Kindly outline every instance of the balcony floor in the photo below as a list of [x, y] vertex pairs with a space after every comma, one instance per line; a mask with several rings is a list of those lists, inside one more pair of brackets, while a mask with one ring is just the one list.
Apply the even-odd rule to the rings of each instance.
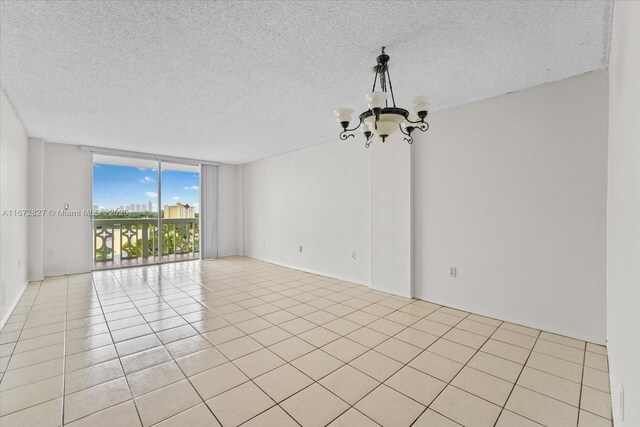
[[131, 267], [158, 264], [160, 263], [199, 260], [199, 253], [186, 253], [184, 254], [175, 254], [165, 255], [161, 257], [153, 256], [146, 258], [135, 258], [122, 260], [118, 258], [111, 261], [94, 262], [93, 271], [127, 267]]

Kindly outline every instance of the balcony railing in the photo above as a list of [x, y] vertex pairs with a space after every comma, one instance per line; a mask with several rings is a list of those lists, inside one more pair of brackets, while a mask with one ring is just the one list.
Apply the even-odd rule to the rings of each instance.
[[97, 266], [102, 263], [126, 260], [138, 260], [145, 261], [149, 258], [157, 259], [160, 245], [164, 256], [178, 256], [182, 259], [189, 258], [195, 258], [199, 251], [199, 218], [179, 219], [162, 219], [162, 229], [159, 237], [157, 219], [151, 218], [149, 219], [94, 219], [94, 261]]

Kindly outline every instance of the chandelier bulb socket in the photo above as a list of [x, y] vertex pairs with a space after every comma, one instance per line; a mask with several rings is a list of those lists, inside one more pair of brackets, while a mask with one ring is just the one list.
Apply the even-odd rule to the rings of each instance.
[[378, 121], [380, 117], [382, 110], [382, 108], [379, 108], [375, 107], [377, 108], [372, 108], [372, 112], [375, 117], [375, 120]]
[[428, 115], [428, 111], [418, 111], [417, 114], [421, 121], [425, 121], [424, 120], [427, 116]]
[[370, 131], [365, 131], [366, 132], [363, 132], [364, 135], [367, 141], [368, 140], [371, 138], [372, 132]]
[[344, 130], [346, 130], [348, 128], [349, 122], [350, 121], [341, 121], [340, 123]]

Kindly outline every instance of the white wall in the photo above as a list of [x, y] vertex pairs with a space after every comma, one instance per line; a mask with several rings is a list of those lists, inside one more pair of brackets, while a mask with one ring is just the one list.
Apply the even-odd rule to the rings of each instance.
[[27, 133], [3, 91], [0, 96], [0, 250], [0, 327], [4, 324], [13, 307], [21, 295], [27, 282], [28, 268], [28, 229], [26, 216], [6, 216], [2, 214], [6, 210], [27, 208]]
[[[44, 209], [64, 209], [65, 204], [69, 204], [69, 210], [91, 209], [92, 173], [92, 160], [90, 151], [82, 151], [79, 146], [45, 142], [44, 147], [43, 192], [42, 199]], [[88, 272], [92, 269], [92, 228], [90, 216], [56, 216], [44, 215], [43, 220], [43, 264], [42, 268], [44, 276], [50, 276]]]
[[[608, 330], [607, 334], [614, 421], [617, 427], [635, 427], [640, 425], [640, 198], [640, 29], [640, 3], [617, 1], [614, 6], [613, 29], [609, 74], [610, 83], [609, 106], [609, 135], [607, 273]], [[621, 408], [624, 399], [624, 416]]]
[[[28, 208], [38, 210], [44, 208], [44, 179], [45, 141], [38, 138], [29, 138], [28, 143]], [[29, 280], [33, 281], [42, 280], [44, 277], [44, 255], [43, 230], [44, 216], [33, 216], [28, 218], [28, 241], [29, 257], [28, 270]]]
[[[371, 236], [370, 153], [363, 146], [362, 141], [351, 139], [347, 141], [336, 141], [244, 165], [244, 251], [245, 255], [359, 283], [369, 284], [371, 279]], [[356, 251], [356, 260], [351, 259], [351, 251]], [[299, 245], [303, 245], [303, 253], [299, 252]]]
[[371, 288], [406, 297], [412, 297], [412, 241], [411, 212], [412, 146], [402, 141], [403, 134], [397, 133], [389, 137], [386, 143], [379, 143], [376, 137], [371, 147], [371, 267]]
[[[431, 129], [414, 144], [414, 237], [415, 295], [427, 300], [550, 331], [604, 344], [606, 327], [605, 255], [606, 247], [607, 87], [607, 73], [603, 70], [436, 113], [430, 116]], [[457, 279], [449, 278], [450, 266], [457, 266]]]
[[242, 166], [224, 165], [220, 165], [218, 179], [219, 183], [218, 202], [218, 256], [241, 255], [242, 253], [242, 184]]

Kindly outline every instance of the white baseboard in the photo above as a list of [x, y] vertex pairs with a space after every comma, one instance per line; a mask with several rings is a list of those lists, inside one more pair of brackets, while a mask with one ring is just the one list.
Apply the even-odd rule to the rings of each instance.
[[22, 287], [19, 293], [13, 302], [5, 315], [0, 322], [0, 329], [2, 329], [6, 323], [8, 319], [12, 313], [27, 287], [29, 281], [28, 279]]
[[361, 283], [357, 282], [352, 279], [338, 276], [324, 272], [319, 271], [310, 269], [303, 268], [298, 266], [291, 265], [268, 259], [253, 256], [241, 255], [242, 256], [266, 262], [280, 266], [305, 272], [322, 276], [355, 284], [369, 287], [369, 284]]
[[370, 289], [402, 297], [410, 299], [414, 297], [409, 293], [399, 292], [396, 290], [383, 287], [379, 287], [370, 285]]

